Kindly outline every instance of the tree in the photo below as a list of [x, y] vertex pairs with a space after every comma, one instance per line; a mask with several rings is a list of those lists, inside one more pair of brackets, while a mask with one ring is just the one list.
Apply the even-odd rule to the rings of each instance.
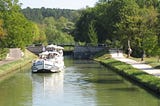
[[0, 20], [0, 40], [5, 34], [5, 32], [3, 28], [3, 22], [4, 21]]
[[100, 3], [109, 2], [112, 0], [99, 0]]
[[43, 23], [45, 27], [45, 33], [47, 38], [47, 42], [50, 43], [72, 43], [74, 42], [73, 37], [64, 31], [64, 28], [66, 28], [68, 24], [66, 23], [69, 23], [67, 19], [63, 17], [59, 18], [61, 19], [55, 20], [54, 17], [47, 17], [49, 18], [45, 18], [43, 22]]
[[160, 2], [158, 1], [160, 0], [136, 0], [137, 3], [141, 8], [153, 6], [154, 8], [158, 7]]
[[87, 8], [87, 9], [82, 11], [82, 14], [75, 26], [77, 27], [75, 28], [74, 33], [75, 41], [80, 42], [78, 41], [83, 42], [88, 42], [86, 43], [90, 42], [89, 36], [88, 33], [89, 30], [88, 29], [90, 24], [92, 20], [95, 20], [95, 14], [92, 8]]
[[145, 8], [141, 9], [140, 15], [141, 17], [138, 23], [138, 33], [137, 35], [139, 39], [140, 37], [139, 42], [139, 47], [140, 47], [145, 51], [147, 55], [152, 55], [153, 53], [154, 51], [155, 53], [154, 49], [156, 46], [158, 41], [157, 32], [156, 33], [158, 18], [157, 19], [158, 14], [157, 11], [152, 7], [148, 7], [150, 8]]
[[98, 41], [100, 43], [105, 43], [106, 40], [110, 40], [111, 42], [113, 35], [112, 37], [113, 33], [112, 33], [114, 30], [113, 26], [114, 20], [114, 18], [113, 18], [111, 13], [114, 13], [114, 11], [112, 11], [108, 8], [110, 8], [110, 3], [106, 2], [102, 3], [97, 4], [93, 10], [95, 15], [95, 18], [93, 20], [95, 24], [94, 25], [95, 28], [97, 33]]
[[2, 42], [2, 40], [6, 34], [6, 32], [4, 30], [3, 26], [3, 22], [4, 21], [0, 20], [0, 48], [3, 47]]
[[47, 44], [47, 40], [45, 32], [45, 28], [44, 25], [39, 24], [35, 24], [35, 29], [37, 34], [35, 35], [39, 35], [34, 37], [34, 42], [32, 43], [39, 44]]
[[20, 4], [18, 4], [19, 0], [1, 0], [0, 3], [0, 11], [2, 11], [3, 12], [12, 10], [13, 11], [19, 11], [20, 9]]
[[97, 34], [95, 30], [93, 21], [91, 21], [91, 23], [89, 25], [89, 29], [88, 33], [90, 41], [91, 44], [96, 45], [97, 45], [98, 41]]
[[9, 47], [18, 47], [23, 48], [27, 45], [32, 43], [35, 37], [38, 36], [38, 32], [35, 31], [37, 31], [36, 28], [35, 24], [34, 24], [31, 22], [30, 22], [20, 13], [12, 11], [13, 12], [9, 12], [5, 14], [4, 26], [7, 31], [7, 33], [4, 39], [5, 41], [5, 45]]
[[28, 7], [26, 8], [21, 10], [23, 14], [24, 14], [26, 18], [35, 22], [40, 23], [42, 22], [44, 18], [49, 17], [54, 17], [56, 20], [60, 18], [61, 17], [63, 17], [67, 19], [72, 22], [76, 22], [78, 18], [80, 15], [80, 11], [78, 10], [62, 9], [52, 8], [54, 9], [49, 8], [45, 8], [43, 7], [39, 9], [37, 8], [30, 9], [32, 8]]
[[56, 29], [56, 21], [54, 17], [46, 17], [45, 19], [44, 17], [43, 23], [45, 26], [46, 27], [52, 29]]
[[1, 12], [0, 18], [3, 19], [3, 28], [5, 29], [6, 33], [4, 37], [0, 40], [2, 41], [4, 46], [7, 47], [18, 47], [24, 49], [26, 45], [31, 44], [38, 35], [39, 33], [37, 28], [35, 24], [27, 20], [24, 16], [20, 11], [20, 7], [18, 3], [18, 0], [2, 0], [2, 2], [0, 2], [3, 7], [3, 10]]
[[112, 7], [110, 8], [116, 8], [114, 9], [116, 14], [117, 14], [117, 17], [115, 17], [119, 19], [115, 20], [113, 21], [115, 21], [113, 25], [115, 26], [115, 39], [119, 39], [122, 43], [123, 45], [127, 45], [129, 46], [124, 48], [130, 48], [131, 44], [129, 43], [133, 43], [131, 41], [132, 38], [133, 40], [134, 35], [136, 32], [136, 27], [137, 29], [136, 22], [136, 18], [138, 15], [139, 8], [135, 1], [133, 0], [114, 0], [113, 4], [112, 2]]

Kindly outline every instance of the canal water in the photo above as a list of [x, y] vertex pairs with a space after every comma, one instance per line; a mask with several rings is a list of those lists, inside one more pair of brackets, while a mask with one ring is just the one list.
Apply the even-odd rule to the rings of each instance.
[[59, 73], [37, 74], [32, 74], [30, 70], [30, 65], [21, 69], [21, 71], [6, 79], [0, 82], [0, 106], [160, 106], [160, 102], [159, 98], [149, 93], [145, 90], [130, 82], [115, 73], [111, 70], [106, 68], [98, 63], [93, 61], [81, 60], [74, 60], [69, 58], [65, 58], [65, 63], [66, 67], [64, 72]]

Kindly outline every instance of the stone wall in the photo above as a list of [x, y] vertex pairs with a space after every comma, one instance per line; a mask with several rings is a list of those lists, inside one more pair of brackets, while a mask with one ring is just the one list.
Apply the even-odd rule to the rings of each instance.
[[95, 55], [96, 53], [101, 51], [107, 49], [106, 46], [75, 46], [74, 53], [74, 58], [77, 59], [89, 59]]
[[[72, 52], [71, 50], [68, 54], [67, 52], [67, 55], [72, 55], [72, 53], [73, 53], [73, 57], [76, 59], [89, 59], [95, 55], [96, 53], [106, 49], [108, 48], [105, 46], [75, 46], [74, 51]], [[43, 51], [43, 46], [29, 46], [27, 49], [32, 52], [38, 55], [40, 53]], [[65, 55], [65, 50], [64, 53]]]

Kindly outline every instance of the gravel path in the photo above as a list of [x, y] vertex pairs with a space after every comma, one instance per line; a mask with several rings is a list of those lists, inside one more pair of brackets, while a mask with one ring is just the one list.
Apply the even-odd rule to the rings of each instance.
[[134, 60], [124, 57], [122, 52], [117, 53], [116, 50], [110, 50], [110, 53], [112, 57], [113, 58], [119, 61], [121, 61], [131, 65], [135, 68], [139, 69], [146, 72], [146, 73], [151, 74], [155, 76], [160, 76], [160, 69], [155, 69], [153, 68], [149, 65], [147, 65], [141, 62], [138, 62]]
[[22, 51], [18, 48], [12, 48], [9, 50], [9, 54], [7, 56], [5, 60], [1, 61], [0, 60], [0, 65], [6, 64], [17, 60], [21, 58], [22, 56]]

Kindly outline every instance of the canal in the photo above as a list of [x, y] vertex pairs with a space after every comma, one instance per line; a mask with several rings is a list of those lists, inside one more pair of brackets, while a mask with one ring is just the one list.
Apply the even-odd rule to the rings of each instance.
[[66, 67], [65, 71], [60, 73], [38, 74], [32, 74], [30, 70], [30, 65], [20, 69], [21, 71], [6, 79], [0, 82], [0, 106], [160, 106], [160, 102], [159, 98], [155, 96], [143, 89], [139, 87], [135, 84], [128, 81], [115, 73], [111, 70], [106, 68], [98, 63], [93, 61], [81, 60], [74, 60], [69, 58], [65, 58], [65, 63]]

